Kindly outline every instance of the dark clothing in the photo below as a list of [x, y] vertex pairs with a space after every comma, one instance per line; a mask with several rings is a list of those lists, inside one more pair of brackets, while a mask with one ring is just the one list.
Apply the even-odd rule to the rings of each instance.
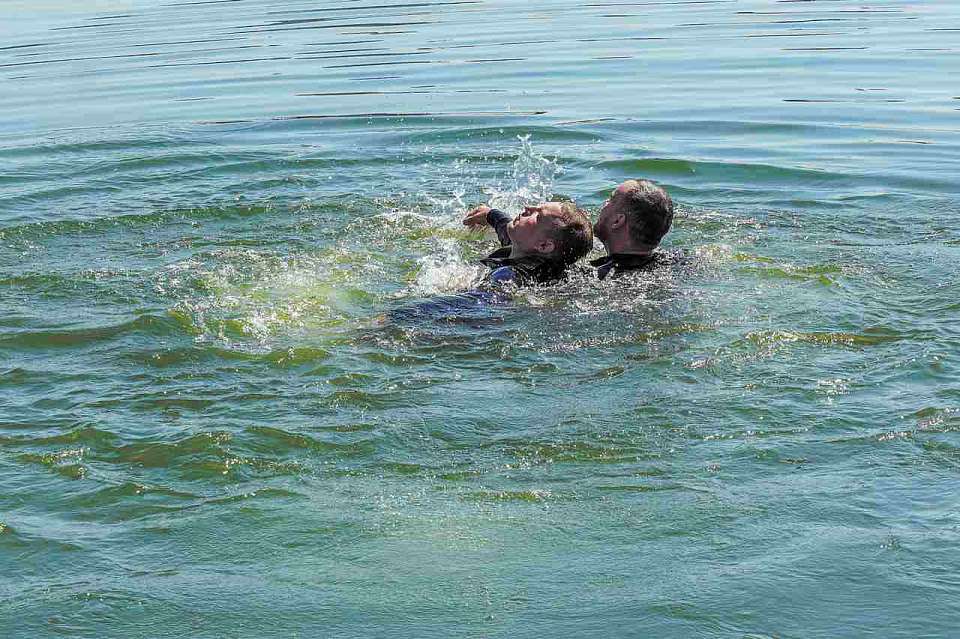
[[511, 245], [511, 240], [507, 232], [507, 226], [512, 219], [509, 215], [497, 209], [491, 209], [486, 216], [487, 223], [495, 230], [502, 247]]
[[412, 321], [420, 322], [427, 319], [438, 321], [482, 323], [488, 321], [496, 320], [497, 316], [496, 308], [508, 305], [511, 299], [502, 292], [494, 290], [472, 290], [457, 294], [441, 296], [409, 306], [394, 309], [386, 314], [392, 321], [402, 323]]
[[609, 276], [614, 279], [629, 271], [648, 271], [671, 262], [671, 256], [661, 251], [656, 251], [647, 255], [625, 254], [612, 254], [590, 261], [590, 265], [595, 268], [598, 279], [602, 280]]
[[507, 233], [506, 228], [512, 218], [501, 210], [493, 209], [487, 213], [487, 222], [496, 232], [502, 247], [480, 261], [491, 269], [485, 280], [493, 284], [511, 281], [518, 285], [553, 282], [562, 279], [566, 270], [566, 265], [559, 261], [539, 256], [525, 256], [511, 259], [511, 241]]

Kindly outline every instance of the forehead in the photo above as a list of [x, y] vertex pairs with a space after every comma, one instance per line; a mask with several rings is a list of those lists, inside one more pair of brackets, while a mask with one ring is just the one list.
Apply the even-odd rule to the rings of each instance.
[[542, 213], [546, 214], [550, 216], [557, 216], [562, 214], [562, 207], [561, 203], [557, 202], [547, 202], [540, 205]]
[[553, 225], [559, 223], [562, 219], [563, 213], [561, 204], [556, 202], [548, 202], [540, 205], [540, 211], [541, 213], [538, 220], [538, 224], [543, 225], [548, 224]]

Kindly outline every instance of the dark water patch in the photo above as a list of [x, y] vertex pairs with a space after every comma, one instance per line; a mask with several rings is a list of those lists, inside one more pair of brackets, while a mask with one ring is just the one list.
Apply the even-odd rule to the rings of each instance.
[[418, 463], [388, 461], [375, 464], [376, 469], [402, 476], [412, 476], [424, 474], [433, 474], [429, 469]]
[[802, 182], [808, 186], [811, 182], [826, 184], [847, 181], [852, 176], [829, 172], [800, 168], [758, 164], [718, 163], [666, 158], [643, 158], [645, 159], [605, 161], [600, 165], [605, 169], [623, 174], [675, 177], [696, 176], [700, 180], [714, 180], [722, 174], [724, 181], [736, 181], [740, 183], [779, 183]]
[[41, 141], [33, 140], [15, 145], [5, 145], [0, 151], [0, 157], [10, 159], [19, 159], [34, 158], [48, 163], [50, 156], [61, 157], [66, 154], [75, 154], [100, 159], [103, 155], [115, 152], [129, 152], [142, 158], [149, 157], [151, 149], [197, 146], [197, 142], [180, 138], [172, 132], [166, 135], [118, 137], [114, 139], [78, 139], [74, 136], [69, 136], [67, 141], [56, 141], [56, 138], [46, 138]]
[[72, 382], [86, 381], [92, 378], [89, 373], [71, 373], [59, 370], [48, 370], [14, 367], [4, 371], [0, 371], [0, 387], [16, 387], [27, 386], [35, 384], [55, 386]]
[[[127, 444], [116, 447], [112, 451], [90, 452], [90, 463], [100, 464], [105, 463], [177, 476], [188, 481], [239, 481], [261, 478], [284, 476], [298, 476], [308, 471], [298, 462], [276, 458], [276, 450], [267, 456], [252, 456], [233, 450], [242, 448], [242, 444], [234, 443], [234, 438], [229, 432], [221, 431], [197, 434], [168, 443], [159, 441]], [[155, 512], [182, 509], [182, 505], [160, 505]], [[142, 514], [154, 514], [149, 509]]]
[[89, 467], [77, 461], [83, 458], [83, 449], [74, 449], [72, 450], [62, 450], [50, 453], [21, 453], [16, 458], [18, 462], [40, 465], [59, 475], [68, 479], [77, 480], [85, 479]]
[[847, 99], [828, 99], [824, 98], [820, 99], [804, 98], [784, 98], [783, 102], [806, 103], [831, 103], [854, 102], [869, 102], [873, 103], [880, 102], [891, 103], [906, 102], [902, 99], [873, 99], [869, 100]]
[[177, 396], [179, 397], [152, 397], [139, 399], [129, 404], [133, 410], [143, 412], [164, 411], [168, 410], [204, 412], [209, 408], [219, 405], [218, 400], [205, 398]]
[[215, 478], [233, 482], [240, 482], [267, 478], [291, 476], [297, 477], [305, 474], [309, 471], [298, 462], [280, 461], [270, 458], [266, 458], [235, 456], [228, 456], [218, 460], [208, 459], [195, 459], [182, 462], [180, 469], [185, 479], [199, 481], [210, 480]]
[[0, 445], [7, 447], [21, 447], [25, 446], [34, 447], [60, 446], [64, 445], [79, 446], [79, 450], [90, 448], [98, 450], [111, 448], [118, 439], [117, 435], [109, 431], [98, 429], [92, 426], [83, 426], [61, 434], [48, 436], [39, 436], [32, 434], [28, 436], [12, 437], [6, 437], [0, 436]]
[[[0, 277], [0, 289], [23, 296], [41, 295], [48, 301], [59, 299], [73, 299], [79, 296], [87, 296], [91, 299], [119, 304], [125, 304], [133, 301], [130, 293], [117, 286], [120, 282], [128, 283], [136, 277], [132, 274], [93, 272], [82, 272], [67, 275], [31, 273], [8, 277]], [[35, 325], [39, 322], [24, 322], [21, 326]]]
[[134, 17], [134, 14], [115, 14], [113, 15], [108, 15], [92, 17], [86, 19], [89, 21], [110, 20], [126, 18]]
[[21, 49], [41, 47], [52, 46], [56, 45], [53, 43], [33, 43], [29, 44], [25, 44], [15, 45], [0, 47], [0, 51]]
[[68, 556], [86, 549], [79, 543], [52, 539], [43, 536], [32, 530], [21, 530], [8, 523], [0, 522], [0, 549], [16, 549], [19, 571], [27, 572], [24, 568], [34, 555], [43, 556], [52, 553], [63, 553]]
[[24, 331], [12, 334], [0, 335], [0, 346], [7, 348], [28, 349], [74, 348], [131, 335], [171, 336], [181, 332], [179, 325], [170, 318], [150, 315], [143, 315], [120, 323], [104, 326], [65, 328], [58, 330], [42, 330]]
[[755, 331], [748, 333], [745, 340], [758, 346], [768, 346], [774, 344], [784, 344], [798, 342], [826, 346], [842, 346], [855, 347], [874, 346], [905, 339], [899, 335], [880, 332], [873, 334], [864, 334], [840, 332], [809, 332], [782, 330], [775, 330], [771, 331]]
[[100, 215], [83, 219], [60, 218], [56, 220], [20, 222], [4, 227], [0, 227], [0, 231], [5, 239], [31, 240], [35, 241], [64, 236], [94, 236], [120, 230], [141, 230], [164, 227], [175, 224], [209, 221], [225, 221], [240, 220], [269, 214], [275, 211], [274, 206], [263, 204], [243, 204], [224, 206], [211, 206], [173, 210], [163, 210], [132, 214], [108, 215]]
[[[347, 458], [368, 456], [373, 453], [375, 449], [372, 441], [365, 439], [357, 439], [353, 441], [329, 441], [318, 439], [302, 433], [289, 432], [279, 428], [261, 426], [249, 427], [246, 432], [254, 437], [245, 444], [253, 450], [276, 454], [302, 451]], [[366, 432], [362, 430], [355, 432]]]
[[[75, 25], [51, 28], [50, 31], [70, 31], [86, 29], [97, 29], [114, 26], [117, 24], [123, 24], [122, 20], [117, 22], [106, 22], [95, 24], [79, 25]], [[120, 30], [114, 29], [115, 30], [105, 31], [100, 35], [114, 35], [137, 32], [137, 29], [124, 29]]]
[[176, 512], [197, 502], [199, 496], [194, 494], [157, 485], [149, 485], [133, 482], [127, 482], [120, 484], [107, 486], [73, 497], [70, 502], [77, 508], [82, 509], [82, 519], [101, 520], [105, 514], [111, 522], [127, 521], [159, 513]]
[[465, 470], [448, 472], [442, 472], [437, 475], [438, 478], [445, 481], [454, 482], [474, 481], [480, 478], [484, 474], [482, 470], [476, 469], [469, 469]]
[[230, 433], [220, 431], [192, 435], [171, 443], [159, 442], [126, 444], [115, 449], [111, 456], [113, 461], [145, 468], [159, 468], [170, 467], [183, 461], [198, 457], [202, 458], [206, 457], [221, 460], [230, 455], [223, 447], [233, 439]]

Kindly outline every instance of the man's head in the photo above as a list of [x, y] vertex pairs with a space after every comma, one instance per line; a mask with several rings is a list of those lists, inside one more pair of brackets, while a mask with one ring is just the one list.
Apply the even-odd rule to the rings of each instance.
[[533, 206], [527, 206], [506, 228], [516, 254], [529, 255], [538, 255], [559, 261], [567, 265], [571, 264], [587, 254], [593, 246], [593, 236], [589, 218], [571, 202], [548, 202]]
[[600, 210], [594, 232], [604, 245], [609, 253], [648, 253], [657, 246], [672, 224], [674, 209], [672, 201], [666, 191], [649, 180], [627, 180], [616, 188]]

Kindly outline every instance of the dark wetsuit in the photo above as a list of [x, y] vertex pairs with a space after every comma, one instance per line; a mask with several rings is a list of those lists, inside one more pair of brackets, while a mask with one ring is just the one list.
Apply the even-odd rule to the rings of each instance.
[[625, 253], [612, 254], [590, 261], [590, 265], [595, 268], [598, 279], [602, 280], [608, 277], [615, 279], [627, 272], [636, 271], [648, 271], [673, 262], [675, 257], [660, 250], [646, 255], [624, 254]]

